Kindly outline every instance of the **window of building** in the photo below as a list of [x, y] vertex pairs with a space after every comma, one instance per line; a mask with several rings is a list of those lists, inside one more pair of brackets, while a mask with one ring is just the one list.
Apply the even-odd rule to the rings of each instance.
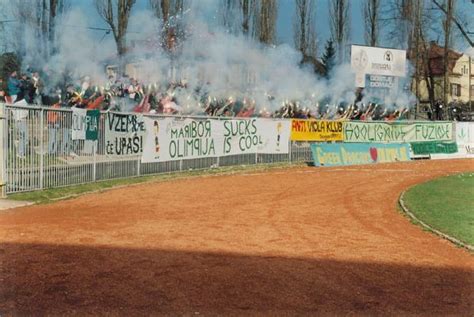
[[471, 85], [470, 88], [471, 94], [470, 92], [471, 96], [471, 100], [472, 99], [474, 98], [474, 85]]
[[453, 96], [457, 96], [457, 97], [461, 96], [461, 85], [459, 84], [451, 84], [451, 95]]

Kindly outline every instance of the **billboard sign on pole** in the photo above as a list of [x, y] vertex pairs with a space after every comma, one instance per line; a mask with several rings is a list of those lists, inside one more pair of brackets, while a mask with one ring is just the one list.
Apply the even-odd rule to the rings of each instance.
[[363, 73], [364, 74], [402, 77], [406, 77], [406, 51], [404, 50], [364, 46], [352, 45], [351, 48], [351, 69], [357, 74]]

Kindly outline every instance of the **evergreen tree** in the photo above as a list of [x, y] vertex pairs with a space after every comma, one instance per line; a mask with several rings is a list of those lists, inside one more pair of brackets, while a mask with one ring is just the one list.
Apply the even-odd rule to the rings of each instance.
[[[5, 53], [1, 55], [0, 56], [0, 79], [1, 77], [4, 81], [5, 86], [8, 79], [8, 78], [13, 71], [19, 71], [21, 67], [21, 61], [15, 53], [8, 52], [10, 53]], [[5, 87], [0, 87], [1, 88], [7, 88]]]
[[325, 74], [324, 74], [326, 78], [330, 76], [329, 75], [334, 67], [335, 63], [336, 54], [334, 45], [333, 40], [329, 39], [326, 43], [324, 53], [321, 59], [325, 69]]

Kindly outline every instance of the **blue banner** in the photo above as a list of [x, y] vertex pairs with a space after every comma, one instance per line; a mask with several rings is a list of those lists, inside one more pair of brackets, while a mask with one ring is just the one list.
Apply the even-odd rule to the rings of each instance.
[[406, 161], [410, 161], [409, 150], [409, 145], [405, 143], [401, 144], [369, 143], [312, 143], [311, 148], [315, 166], [334, 166], [349, 165], [368, 164], [389, 162]]

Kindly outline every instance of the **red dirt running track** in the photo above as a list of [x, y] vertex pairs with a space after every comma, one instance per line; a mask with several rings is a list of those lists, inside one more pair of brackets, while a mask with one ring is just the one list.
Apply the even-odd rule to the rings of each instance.
[[474, 255], [415, 226], [397, 210], [397, 199], [402, 191], [411, 185], [439, 176], [474, 169], [473, 160], [415, 162], [343, 168], [295, 168], [272, 170], [268, 172], [195, 178], [117, 189], [52, 204], [27, 207], [0, 213], [0, 315], [174, 315], [181, 314], [190, 315], [307, 314], [332, 315], [336, 314], [445, 315], [474, 315]]

